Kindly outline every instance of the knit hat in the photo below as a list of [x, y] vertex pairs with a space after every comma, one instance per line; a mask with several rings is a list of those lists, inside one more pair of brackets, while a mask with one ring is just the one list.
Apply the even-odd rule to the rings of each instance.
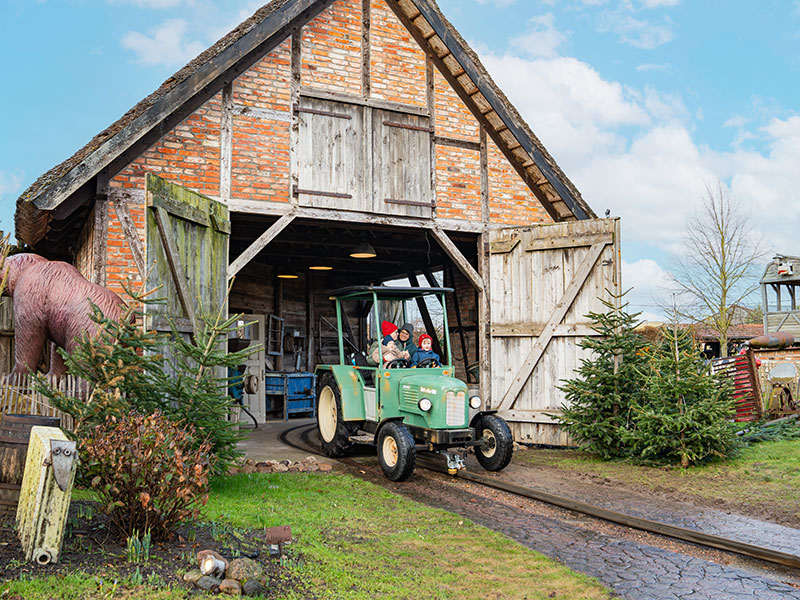
[[383, 321], [381, 325], [381, 330], [383, 335], [386, 336], [397, 330], [397, 326], [392, 323], [387, 321]]
[[401, 331], [404, 330], [408, 332], [409, 336], [413, 336], [413, 334], [414, 328], [412, 324], [408, 323], [404, 323], [400, 329]]
[[418, 343], [421, 347], [421, 345], [424, 339], [432, 340], [431, 336], [430, 336], [427, 334], [421, 334], [419, 337]]

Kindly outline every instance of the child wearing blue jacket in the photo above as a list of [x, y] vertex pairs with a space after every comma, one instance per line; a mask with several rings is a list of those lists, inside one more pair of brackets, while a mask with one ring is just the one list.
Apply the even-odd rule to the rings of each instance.
[[427, 359], [432, 359], [436, 361], [436, 366], [440, 365], [440, 359], [439, 355], [431, 350], [432, 344], [432, 337], [426, 334], [420, 334], [418, 342], [419, 348], [413, 355], [411, 359], [411, 365], [412, 367]]

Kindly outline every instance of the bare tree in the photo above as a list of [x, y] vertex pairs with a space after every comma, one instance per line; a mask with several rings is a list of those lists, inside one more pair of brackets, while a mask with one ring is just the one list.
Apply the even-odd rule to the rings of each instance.
[[758, 281], [754, 276], [753, 269], [764, 254], [761, 249], [761, 236], [755, 232], [748, 219], [722, 182], [718, 180], [715, 185], [707, 185], [705, 194], [697, 212], [689, 220], [684, 238], [684, 255], [676, 261], [677, 265], [673, 275], [685, 301], [677, 310], [679, 316], [711, 326], [718, 334], [721, 356], [727, 356], [728, 331], [733, 323], [735, 308], [757, 289]]

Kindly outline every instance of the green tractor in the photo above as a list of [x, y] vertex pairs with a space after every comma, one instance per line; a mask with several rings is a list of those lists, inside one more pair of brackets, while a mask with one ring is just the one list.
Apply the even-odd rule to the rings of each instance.
[[[387, 478], [394, 481], [406, 480], [414, 471], [417, 451], [439, 452], [446, 457], [449, 471], [454, 473], [465, 467], [466, 448], [473, 447], [479, 463], [487, 470], [498, 471], [509, 465], [513, 450], [513, 440], [507, 423], [492, 410], [481, 410], [482, 401], [478, 396], [469, 397], [467, 384], [455, 377], [451, 356], [445, 294], [454, 291], [449, 288], [423, 288], [368, 286], [352, 286], [334, 291], [329, 296], [336, 304], [339, 360], [338, 364], [317, 366], [317, 424], [324, 451], [331, 457], [346, 457], [357, 443], [376, 445], [380, 465]], [[379, 350], [380, 363], [371, 367], [361, 352], [346, 353], [345, 344], [358, 351], [352, 336], [343, 336], [343, 320], [349, 326], [342, 302], [358, 302], [370, 311], [371, 331], [376, 332], [382, 319], [407, 319], [406, 305], [410, 302], [425, 302], [426, 298], [437, 298], [442, 320], [441, 335], [448, 365], [430, 359], [412, 367], [410, 361], [397, 359], [387, 362]]]

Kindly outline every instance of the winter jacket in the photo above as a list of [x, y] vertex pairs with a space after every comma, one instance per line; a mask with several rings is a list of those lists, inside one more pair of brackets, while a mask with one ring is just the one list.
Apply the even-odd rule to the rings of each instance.
[[434, 359], [437, 363], [441, 364], [439, 355], [431, 350], [427, 351], [419, 349], [412, 355], [411, 362], [411, 366], [415, 366], [421, 362], [427, 359]]

